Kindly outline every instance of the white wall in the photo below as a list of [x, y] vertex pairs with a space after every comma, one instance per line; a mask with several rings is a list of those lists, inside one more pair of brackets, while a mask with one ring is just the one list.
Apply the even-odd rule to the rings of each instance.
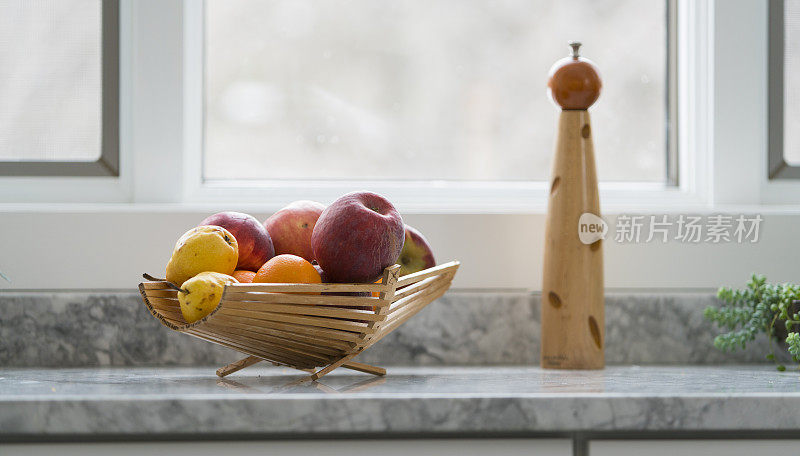
[[[0, 289], [134, 289], [144, 271], [161, 276], [176, 239], [208, 215], [221, 209], [246, 210], [262, 220], [270, 214], [237, 207], [187, 209], [179, 206], [133, 206], [116, 205], [91, 209], [0, 212], [0, 270], [12, 279], [11, 285], [0, 279]], [[722, 285], [741, 285], [754, 272], [765, 273], [770, 281], [800, 281], [800, 212], [781, 213], [774, 210], [763, 215], [758, 243], [687, 244], [678, 241], [625, 244], [607, 240], [605, 263], [607, 288], [716, 288]], [[465, 215], [405, 214], [405, 221], [423, 231], [432, 243], [438, 262], [457, 259], [463, 263], [453, 286], [457, 288], [510, 288], [539, 290], [541, 285], [544, 214]], [[606, 217], [613, 226], [615, 217]], [[731, 213], [750, 212], [731, 209]]]

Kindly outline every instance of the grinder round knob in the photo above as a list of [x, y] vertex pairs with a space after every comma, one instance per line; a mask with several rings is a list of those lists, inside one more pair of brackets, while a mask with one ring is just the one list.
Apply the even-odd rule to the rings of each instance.
[[548, 85], [548, 92], [552, 100], [564, 110], [586, 110], [596, 101], [599, 96], [602, 87], [602, 83], [597, 68], [593, 62], [580, 56], [579, 52], [580, 42], [570, 41], [569, 45], [571, 49], [571, 55], [555, 63], [549, 72]]

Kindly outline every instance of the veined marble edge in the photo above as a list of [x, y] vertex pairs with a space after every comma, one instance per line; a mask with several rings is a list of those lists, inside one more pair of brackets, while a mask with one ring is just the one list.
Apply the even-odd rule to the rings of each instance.
[[12, 435], [159, 435], [220, 433], [234, 435], [240, 433], [314, 435], [334, 434], [395, 435], [406, 433], [433, 435], [450, 432], [485, 436], [492, 433], [585, 432], [650, 432], [735, 431], [799, 432], [800, 379], [796, 373], [780, 373], [763, 366], [614, 367], [597, 371], [554, 371], [531, 367], [510, 368], [511, 373], [485, 368], [401, 368], [381, 381], [364, 384], [365, 374], [335, 373], [320, 380], [324, 389], [308, 382], [300, 385], [291, 381], [298, 375], [281, 375], [286, 370], [267, 366], [233, 378], [237, 381], [220, 384], [209, 369], [193, 368], [75, 370], [23, 369], [0, 372], [0, 440]]

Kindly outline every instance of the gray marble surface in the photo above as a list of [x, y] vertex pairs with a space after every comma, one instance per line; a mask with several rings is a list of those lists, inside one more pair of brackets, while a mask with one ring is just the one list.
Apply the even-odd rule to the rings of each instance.
[[302, 374], [286, 368], [251, 368], [224, 379], [217, 379], [211, 368], [0, 369], [0, 439], [57, 436], [138, 436], [179, 438], [192, 436], [229, 435], [283, 436], [288, 435], [430, 435], [459, 433], [474, 436], [500, 433], [525, 435], [554, 432], [782, 431], [794, 436], [800, 429], [800, 375], [796, 372], [778, 372], [769, 367], [728, 366], [658, 367], [617, 366], [598, 371], [547, 371], [532, 367], [390, 368], [387, 378], [337, 371], [317, 382], [296, 384]]
[[[137, 292], [99, 293], [81, 292], [17, 293], [0, 293], [0, 367], [160, 366], [223, 365], [240, 358], [236, 352], [170, 330], [159, 324], [147, 311]], [[457, 365], [538, 365], [540, 328], [539, 315], [540, 296], [522, 292], [466, 292], [450, 291], [359, 357], [360, 361], [381, 365], [434, 366]], [[766, 352], [766, 341], [763, 337], [745, 351], [725, 355], [711, 347], [715, 331], [702, 317], [703, 308], [716, 302], [712, 292], [685, 292], [651, 293], [609, 292], [606, 301], [606, 359], [608, 364], [658, 364], [761, 363]]]

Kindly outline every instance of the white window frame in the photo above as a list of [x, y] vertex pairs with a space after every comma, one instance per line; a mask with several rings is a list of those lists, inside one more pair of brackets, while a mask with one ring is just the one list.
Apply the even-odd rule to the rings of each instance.
[[800, 204], [800, 180], [786, 179], [770, 179], [769, 174], [769, 1], [751, 0], [734, 0], [730, 1], [708, 1], [712, 5], [713, 18], [709, 26], [713, 31], [713, 75], [710, 79], [713, 96], [712, 120], [713, 124], [711, 186], [710, 210], [743, 207], [756, 211], [769, 212], [796, 213]]
[[100, 48], [101, 87], [102, 97], [100, 111], [101, 123], [100, 127], [99, 156], [93, 160], [39, 160], [29, 161], [0, 159], [0, 175], [9, 176], [118, 176], [119, 144], [118, 131], [120, 122], [118, 117], [120, 109], [118, 105], [119, 75], [119, 0], [102, 0], [100, 7]]
[[[130, 190], [132, 186], [131, 157], [131, 134], [130, 127], [132, 123], [131, 106], [131, 51], [133, 47], [130, 4], [127, 0], [105, 4], [118, 10], [119, 17], [118, 38], [109, 40], [118, 42], [118, 89], [118, 102], [103, 99], [103, 110], [116, 104], [119, 110], [118, 115], [110, 115], [104, 112], [103, 120], [118, 118], [118, 133], [114, 134], [107, 126], [103, 126], [103, 150], [98, 161], [72, 167], [68, 176], [56, 176], [52, 169], [47, 169], [48, 176], [26, 176], [4, 175], [0, 176], [0, 203], [56, 203], [67, 202], [84, 203], [88, 201], [95, 203], [114, 203], [130, 201]], [[111, 132], [111, 136], [118, 136], [119, 143], [113, 151], [105, 150], [116, 146], [107, 143], [106, 132]], [[104, 16], [103, 35], [107, 33], [108, 25]], [[107, 51], [103, 50], [103, 56], [107, 55]]]

